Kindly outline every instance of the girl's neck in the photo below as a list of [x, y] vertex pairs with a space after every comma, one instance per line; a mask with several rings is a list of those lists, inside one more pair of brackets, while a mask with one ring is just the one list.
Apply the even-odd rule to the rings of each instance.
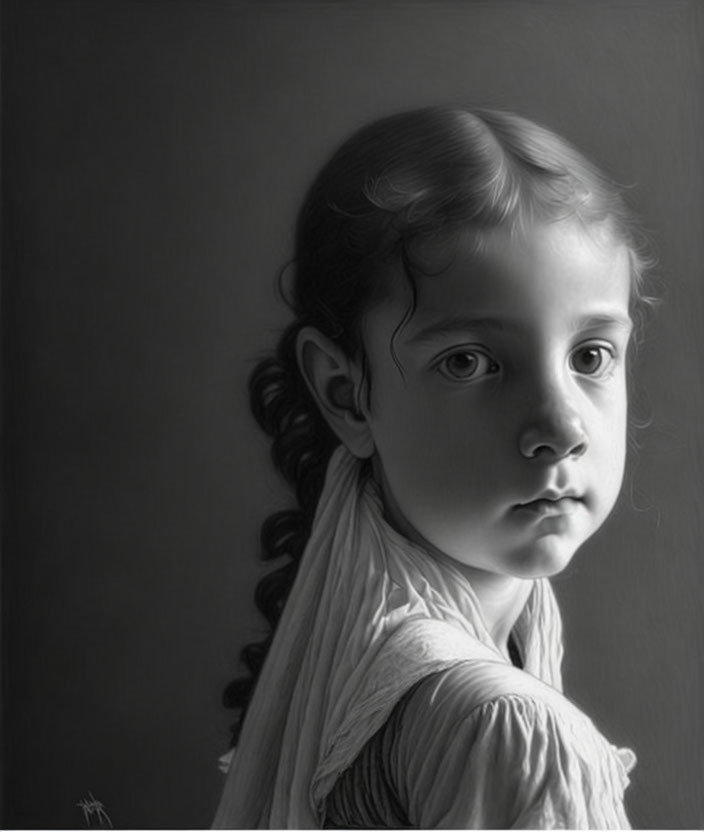
[[431, 547], [425, 546], [434, 557], [453, 566], [467, 578], [479, 602], [484, 622], [491, 637], [498, 650], [509, 660], [508, 643], [509, 636], [527, 601], [534, 584], [533, 580], [526, 580], [507, 575], [492, 573], [466, 565]]
[[[469, 580], [480, 604], [486, 626], [496, 646], [505, 657], [509, 660], [508, 640], [512, 630], [524, 607], [533, 588], [533, 581], [485, 572], [475, 569], [465, 568], [459, 563], [460, 571], [464, 572]], [[466, 570], [472, 573], [468, 575]]]

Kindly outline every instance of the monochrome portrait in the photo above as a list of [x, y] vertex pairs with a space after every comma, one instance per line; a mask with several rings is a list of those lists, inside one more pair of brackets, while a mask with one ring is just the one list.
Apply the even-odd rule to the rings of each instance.
[[704, 824], [702, 705], [702, 293], [704, 10], [695, 0], [314, 2], [14, 0], [3, 4], [3, 477], [2, 646], [3, 825], [13, 828], [442, 828], [617, 829], [698, 828]]

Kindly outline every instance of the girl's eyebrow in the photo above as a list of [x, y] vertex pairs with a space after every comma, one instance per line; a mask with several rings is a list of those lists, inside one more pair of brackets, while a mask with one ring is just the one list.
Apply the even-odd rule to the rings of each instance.
[[630, 331], [633, 326], [633, 322], [630, 317], [619, 312], [610, 312], [602, 314], [595, 314], [586, 316], [575, 321], [574, 327], [575, 331], [595, 329], [602, 327], [615, 327]]
[[416, 344], [431, 341], [440, 337], [465, 333], [469, 331], [504, 331], [511, 327], [507, 321], [501, 319], [488, 317], [474, 318], [463, 316], [451, 316], [437, 321], [422, 328], [409, 339], [408, 344]]
[[[421, 344], [443, 337], [482, 331], [505, 332], [512, 329], [519, 330], [524, 324], [521, 320], [514, 321], [501, 318], [487, 317], [476, 318], [458, 315], [447, 317], [432, 323], [422, 328], [407, 341], [411, 345]], [[633, 323], [630, 317], [618, 311], [592, 314], [576, 319], [571, 326], [572, 331], [577, 332], [606, 327], [614, 327], [629, 331], [633, 328]]]

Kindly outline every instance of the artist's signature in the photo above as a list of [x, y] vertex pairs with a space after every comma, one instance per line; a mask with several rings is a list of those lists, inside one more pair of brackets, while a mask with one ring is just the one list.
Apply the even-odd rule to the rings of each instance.
[[89, 790], [88, 796], [77, 803], [76, 806], [82, 810], [85, 822], [87, 827], [91, 827], [93, 816], [99, 827], [105, 827], [114, 828], [102, 802], [96, 799]]

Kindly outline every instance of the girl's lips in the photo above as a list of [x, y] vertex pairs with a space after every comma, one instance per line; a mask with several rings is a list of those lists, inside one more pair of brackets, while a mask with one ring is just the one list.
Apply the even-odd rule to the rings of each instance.
[[569, 515], [576, 511], [583, 502], [580, 498], [571, 496], [565, 496], [556, 498], [541, 498], [515, 506], [515, 510], [528, 513], [539, 517], [544, 516], [548, 516]]

